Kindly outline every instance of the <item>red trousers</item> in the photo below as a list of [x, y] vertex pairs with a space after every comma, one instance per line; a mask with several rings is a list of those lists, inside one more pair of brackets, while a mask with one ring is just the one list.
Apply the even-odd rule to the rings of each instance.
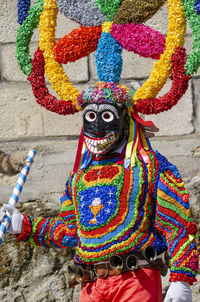
[[160, 272], [159, 270], [151, 268], [143, 268], [136, 271], [125, 272], [121, 274], [116, 276], [112, 276], [105, 278], [99, 278], [94, 282], [88, 282], [83, 284], [82, 289], [80, 296], [80, 302], [162, 302], [162, 290]]

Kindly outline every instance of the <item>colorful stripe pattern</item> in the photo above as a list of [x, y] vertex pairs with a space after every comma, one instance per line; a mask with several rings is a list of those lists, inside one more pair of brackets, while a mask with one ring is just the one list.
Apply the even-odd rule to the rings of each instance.
[[70, 177], [66, 184], [66, 190], [60, 200], [62, 207], [61, 212], [57, 218], [53, 218], [31, 217], [24, 214], [24, 232], [17, 236], [18, 240], [28, 242], [33, 246], [54, 247], [58, 248], [71, 247], [75, 247], [77, 244], [77, 234], [76, 221], [74, 207], [72, 201], [70, 186]]
[[168, 163], [165, 157], [159, 156], [162, 163], [160, 173], [160, 175], [157, 186], [156, 219], [156, 229], [165, 236], [169, 249], [171, 261], [171, 276], [170, 281], [179, 280], [185, 281], [191, 283], [195, 274], [198, 272], [198, 254], [195, 237], [197, 230], [195, 224], [191, 222], [191, 213], [189, 207], [189, 196], [184, 187], [184, 184], [179, 173], [174, 165]]
[[95, 161], [93, 158], [89, 167], [70, 175], [65, 192], [61, 199], [62, 209], [58, 218], [36, 218], [25, 216], [25, 229], [23, 234], [18, 238], [27, 241], [33, 245], [41, 245], [47, 247], [67, 247], [76, 246], [75, 262], [79, 263], [88, 264], [106, 260], [113, 254], [124, 254], [139, 251], [150, 245], [154, 246], [159, 254], [168, 248], [171, 258], [171, 280], [183, 280], [193, 284], [198, 268], [198, 255], [195, 238], [196, 226], [191, 221], [188, 199], [188, 195], [176, 167], [168, 162], [165, 158], [155, 151], [145, 151], [148, 158], [147, 164], [139, 154], [136, 158], [136, 163], [134, 167], [125, 168], [124, 164], [112, 159]]

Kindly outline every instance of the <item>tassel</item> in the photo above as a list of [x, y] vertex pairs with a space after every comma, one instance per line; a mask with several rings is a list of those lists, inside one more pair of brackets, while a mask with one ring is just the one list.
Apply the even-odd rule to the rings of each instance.
[[136, 121], [132, 118], [130, 117], [129, 134], [128, 142], [127, 145], [126, 149], [125, 158], [124, 167], [127, 168], [130, 166], [131, 160], [131, 156], [134, 143], [136, 134]]

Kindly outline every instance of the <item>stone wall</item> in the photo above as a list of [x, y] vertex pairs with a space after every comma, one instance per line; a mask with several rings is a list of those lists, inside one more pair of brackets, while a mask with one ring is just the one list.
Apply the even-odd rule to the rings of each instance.
[[[0, 149], [9, 152], [21, 151], [27, 153], [29, 149], [37, 149], [37, 155], [20, 199], [19, 207], [23, 212], [37, 216], [56, 216], [59, 211], [59, 198], [65, 187], [65, 182], [69, 172], [73, 166], [81, 124], [81, 114], [67, 117], [58, 116], [39, 107], [35, 101], [30, 86], [25, 77], [19, 69], [15, 57], [15, 39], [17, 26], [17, 0], [0, 0], [0, 9], [1, 13], [0, 24], [1, 28], [0, 35], [0, 103], [1, 107], [0, 130]], [[79, 288], [67, 290], [63, 273], [69, 260], [72, 256], [73, 251], [67, 250], [46, 249], [41, 247], [34, 248], [18, 242], [11, 235], [7, 235], [0, 249], [0, 302], [31, 302], [78, 301]], [[183, 177], [191, 197], [191, 204], [194, 217], [199, 225], [200, 202], [200, 102], [199, 93], [200, 81], [199, 72], [192, 78], [188, 91], [176, 107], [169, 111], [152, 117], [152, 119], [161, 131], [151, 140], [153, 147], [157, 149], [173, 163], [177, 165]], [[124, 51], [124, 62], [121, 82], [134, 89], [140, 87], [153, 68], [153, 61]], [[94, 54], [90, 54], [89, 58], [84, 58], [77, 62], [68, 64], [65, 69], [70, 79], [76, 86], [80, 90], [96, 82], [97, 78], [94, 63]], [[167, 32], [167, 7], [165, 6], [147, 23], [164, 34]], [[1, 203], [7, 202], [17, 178], [0, 175]], [[59, 15], [57, 31], [57, 38], [63, 36], [79, 25]], [[186, 36], [186, 48], [190, 51], [192, 47], [191, 31], [188, 26]], [[38, 31], [36, 31], [31, 44], [31, 54], [37, 48], [38, 36]], [[194, 302], [200, 301], [199, 286], [198, 284], [193, 287]], [[163, 282], [163, 292], [168, 286], [167, 278]], [[161, 94], [168, 90], [170, 83], [167, 83]]]

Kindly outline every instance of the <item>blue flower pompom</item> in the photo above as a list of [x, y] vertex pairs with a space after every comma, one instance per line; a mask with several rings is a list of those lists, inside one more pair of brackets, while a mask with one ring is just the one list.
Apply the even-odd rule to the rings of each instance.
[[25, 19], [26, 19], [28, 15], [28, 11], [30, 10], [30, 0], [18, 0], [18, 23], [21, 25]]

